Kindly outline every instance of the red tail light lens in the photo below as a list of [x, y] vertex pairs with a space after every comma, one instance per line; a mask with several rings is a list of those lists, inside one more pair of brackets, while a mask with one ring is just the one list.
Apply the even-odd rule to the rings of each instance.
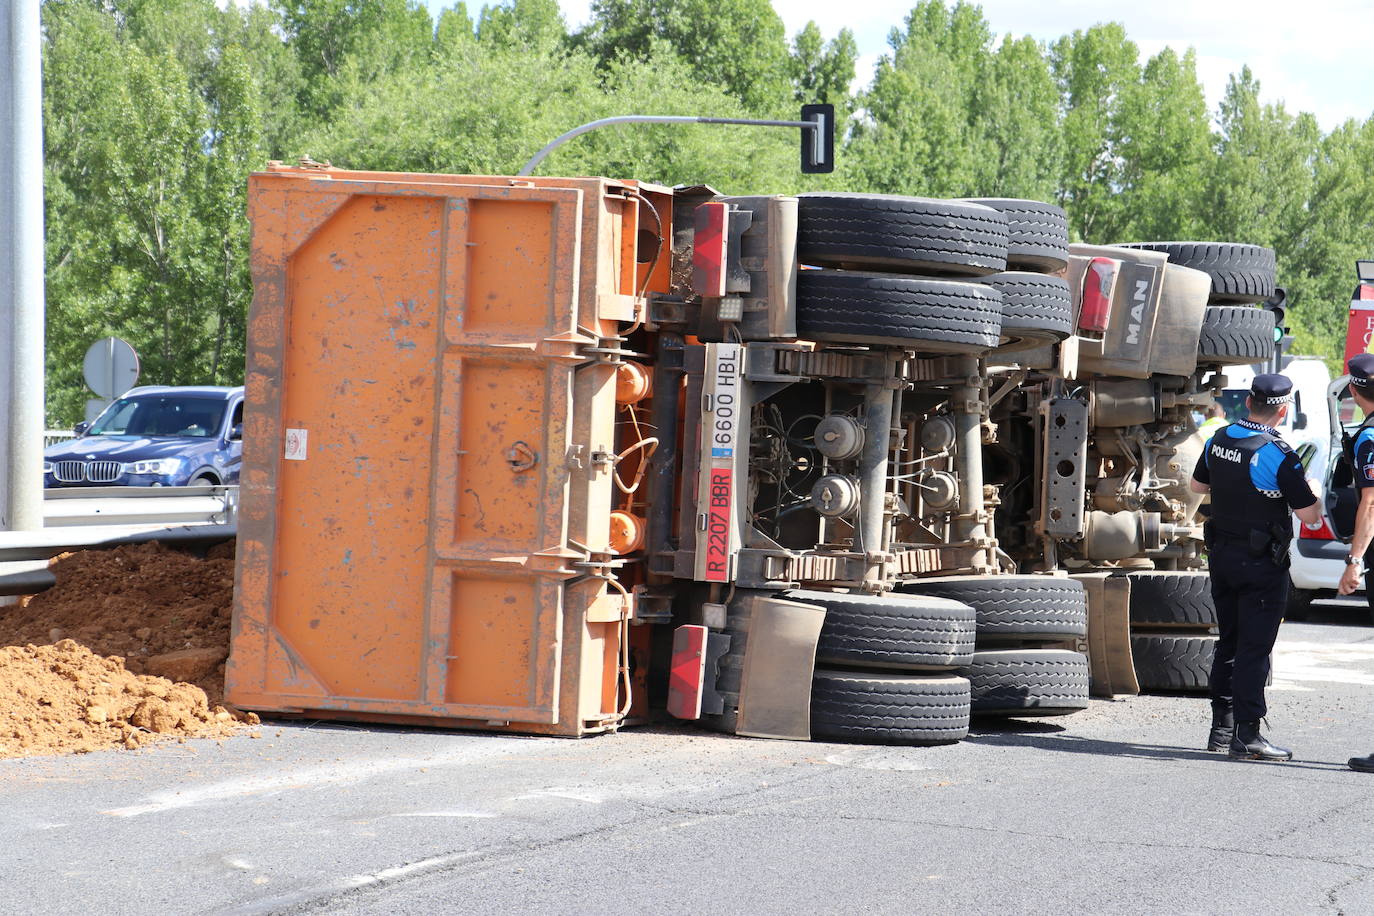
[[699, 295], [711, 297], [723, 297], [726, 291], [726, 258], [728, 207], [724, 202], [709, 202], [699, 205], [693, 214], [695, 230], [692, 261], [691, 288]]
[[1317, 530], [1310, 529], [1303, 523], [1299, 523], [1299, 539], [1308, 540], [1336, 540], [1336, 537], [1324, 516], [1321, 521], [1321, 525]]
[[1121, 262], [1112, 258], [1095, 257], [1089, 263], [1084, 273], [1082, 283], [1082, 303], [1078, 325], [1080, 333], [1088, 337], [1101, 338], [1110, 322], [1112, 294]]

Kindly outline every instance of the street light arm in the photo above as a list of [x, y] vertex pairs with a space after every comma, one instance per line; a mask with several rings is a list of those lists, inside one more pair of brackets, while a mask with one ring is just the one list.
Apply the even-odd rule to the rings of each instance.
[[581, 125], [566, 132], [549, 143], [529, 160], [517, 174], [521, 176], [528, 176], [553, 150], [572, 139], [597, 128], [611, 125], [632, 123], [697, 124], [727, 124], [799, 128], [803, 130], [816, 131], [824, 126], [820, 120], [801, 120], [795, 121], [675, 116], [626, 115], [600, 119]]

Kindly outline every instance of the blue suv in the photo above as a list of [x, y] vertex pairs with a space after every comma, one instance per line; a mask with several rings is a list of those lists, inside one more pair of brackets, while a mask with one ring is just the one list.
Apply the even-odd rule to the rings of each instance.
[[239, 482], [244, 387], [180, 387], [148, 386], [132, 389], [104, 410], [93, 422], [76, 425], [77, 438], [50, 446], [44, 450], [44, 487], [99, 486], [209, 486]]

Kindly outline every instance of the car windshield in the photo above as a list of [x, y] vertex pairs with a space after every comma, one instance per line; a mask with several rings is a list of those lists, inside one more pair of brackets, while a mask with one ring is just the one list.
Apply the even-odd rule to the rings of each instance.
[[226, 402], [194, 397], [148, 395], [121, 399], [106, 408], [87, 431], [87, 435], [124, 435], [150, 437], [210, 437], [218, 434]]

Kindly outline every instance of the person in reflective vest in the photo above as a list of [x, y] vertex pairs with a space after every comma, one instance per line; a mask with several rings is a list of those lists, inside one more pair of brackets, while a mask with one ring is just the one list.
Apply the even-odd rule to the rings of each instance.
[[1291, 760], [1291, 751], [1271, 744], [1260, 732], [1260, 721], [1267, 712], [1264, 695], [1271, 654], [1286, 605], [1290, 583], [1288, 575], [1288, 546], [1292, 535], [1291, 508], [1305, 524], [1320, 524], [1320, 506], [1306, 479], [1300, 461], [1274, 428], [1283, 421], [1292, 399], [1292, 381], [1279, 374], [1257, 374], [1246, 402], [1248, 417], [1217, 430], [1207, 442], [1189, 483], [1194, 492], [1211, 493], [1211, 515], [1205, 527], [1211, 587], [1220, 629], [1210, 679], [1213, 720], [1207, 746], [1208, 751], [1228, 751], [1231, 757], [1276, 761]]
[[[1364, 414], [1364, 419], [1353, 437], [1345, 436], [1346, 459], [1350, 465], [1359, 497], [1355, 515], [1355, 525], [1349, 551], [1345, 559], [1346, 567], [1338, 588], [1339, 594], [1348, 595], [1360, 587], [1362, 572], [1369, 606], [1374, 610], [1374, 573], [1370, 572], [1372, 557], [1371, 542], [1374, 538], [1374, 354], [1364, 353], [1352, 357], [1347, 365], [1351, 398]], [[1374, 772], [1374, 754], [1352, 758], [1347, 763], [1351, 768], [1361, 772]]]

